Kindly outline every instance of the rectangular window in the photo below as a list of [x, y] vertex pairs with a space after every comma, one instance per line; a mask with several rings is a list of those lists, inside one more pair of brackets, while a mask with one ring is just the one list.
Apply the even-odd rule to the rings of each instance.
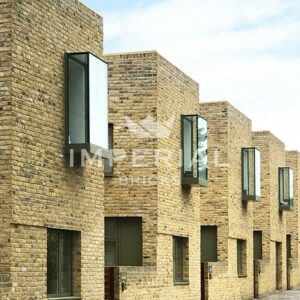
[[80, 153], [83, 149], [95, 154], [107, 157], [108, 141], [108, 72], [107, 63], [98, 58], [90, 53], [74, 53], [66, 54], [66, 110], [67, 128], [66, 126], [67, 151], [73, 150], [75, 153]]
[[177, 284], [184, 283], [188, 283], [189, 281], [189, 255], [188, 242], [188, 238], [178, 237], [173, 237], [173, 259], [174, 271], [173, 269], [174, 275], [174, 283]]
[[201, 226], [201, 262], [216, 262], [218, 261], [217, 254], [217, 226]]
[[113, 124], [110, 123], [108, 128], [108, 132], [109, 150], [109, 158], [104, 160], [104, 175], [108, 177], [113, 175], [113, 138]]
[[252, 200], [256, 201], [260, 199], [261, 195], [261, 182], [260, 155], [260, 151], [255, 148], [242, 148], [242, 200], [245, 201]]
[[254, 255], [254, 259], [261, 260], [263, 257], [263, 253], [262, 236], [262, 231], [254, 231], [253, 234], [253, 241]]
[[237, 242], [237, 271], [238, 277], [246, 277], [247, 275], [247, 255], [246, 244], [246, 240], [242, 240], [238, 239]]
[[48, 243], [47, 241], [47, 290], [48, 296], [52, 297], [63, 296], [71, 296], [72, 290], [72, 248], [71, 246], [72, 242], [71, 233], [67, 231], [59, 230], [55, 230], [49, 229], [47, 236]]
[[280, 210], [292, 210], [293, 208], [293, 171], [291, 168], [287, 167], [282, 167], [280, 168], [279, 169], [279, 206]]
[[182, 137], [182, 185], [196, 185], [207, 186], [208, 177], [207, 160], [207, 121], [199, 116], [197, 115], [187, 115], [181, 117]]
[[142, 218], [134, 217], [106, 217], [105, 220], [105, 266], [142, 266]]

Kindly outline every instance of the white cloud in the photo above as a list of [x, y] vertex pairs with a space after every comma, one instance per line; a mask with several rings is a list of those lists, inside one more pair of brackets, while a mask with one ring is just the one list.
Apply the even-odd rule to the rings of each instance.
[[296, 15], [300, 7], [299, 0], [209, 0], [165, 0], [163, 2], [121, 13], [117, 12], [104, 16], [106, 49], [116, 52], [155, 49], [199, 82], [201, 90], [201, 99], [208, 100], [227, 99], [253, 119], [254, 129], [267, 129], [271, 131], [284, 141], [289, 149], [300, 148], [300, 130], [298, 112], [300, 112], [300, 86], [298, 82], [300, 73], [300, 44], [297, 40], [300, 32], [300, 17]]

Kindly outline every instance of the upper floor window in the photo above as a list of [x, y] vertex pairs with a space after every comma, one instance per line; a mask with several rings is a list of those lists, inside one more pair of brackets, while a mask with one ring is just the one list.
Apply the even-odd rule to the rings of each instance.
[[98, 58], [90, 53], [71, 53], [66, 55], [66, 114], [67, 124], [66, 128], [67, 150], [73, 149], [75, 153], [80, 153], [83, 148], [91, 153], [106, 156], [105, 152], [108, 148], [108, 72], [107, 63]]
[[261, 175], [260, 164], [261, 160], [260, 159], [260, 151], [255, 148], [242, 148], [242, 200], [246, 201], [250, 200], [254, 200], [256, 201], [260, 199], [261, 195]]
[[279, 169], [279, 206], [280, 210], [291, 210], [293, 207], [293, 171], [291, 168], [287, 167], [282, 167], [280, 168]]
[[182, 185], [191, 185], [195, 184], [203, 186], [207, 186], [208, 177], [207, 160], [207, 121], [197, 115], [187, 115], [181, 117], [182, 139]]

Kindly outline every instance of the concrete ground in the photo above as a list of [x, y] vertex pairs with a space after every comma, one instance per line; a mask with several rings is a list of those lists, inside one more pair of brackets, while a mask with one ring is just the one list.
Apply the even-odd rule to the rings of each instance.
[[286, 291], [282, 291], [277, 293], [260, 299], [265, 300], [288, 300], [292, 299], [296, 300], [300, 300], [300, 287], [297, 288], [292, 290]]

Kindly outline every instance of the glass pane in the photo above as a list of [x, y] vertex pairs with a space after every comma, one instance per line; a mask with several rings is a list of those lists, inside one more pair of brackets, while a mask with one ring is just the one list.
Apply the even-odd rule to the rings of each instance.
[[112, 174], [113, 172], [113, 124], [109, 124], [108, 131], [109, 151], [109, 159], [105, 159], [104, 162], [104, 170], [105, 174]]
[[101, 60], [90, 54], [89, 55], [90, 62], [89, 69], [89, 94], [90, 102], [89, 100], [90, 109], [90, 143], [108, 150], [108, 68], [106, 63]]
[[174, 241], [174, 277], [176, 281], [182, 281], [183, 279], [183, 257], [182, 240], [179, 238], [175, 238]]
[[58, 286], [58, 277], [59, 279], [58, 272], [58, 234], [54, 231], [50, 230], [48, 231], [47, 242], [47, 294], [57, 294], [59, 293]]
[[256, 187], [255, 188], [256, 192], [256, 196], [261, 197], [261, 163], [260, 150], [259, 152], [256, 148], [255, 151], [255, 183]]
[[284, 200], [284, 195], [285, 197], [284, 192], [284, 170], [285, 169], [281, 168], [279, 170], [279, 178], [280, 176], [279, 180], [280, 184], [279, 188], [280, 192], [280, 204], [282, 205], [286, 205], [285, 201]]
[[60, 268], [60, 294], [63, 295], [70, 295], [71, 293], [71, 241], [70, 234], [67, 232], [61, 232], [60, 236], [59, 247], [59, 260]]
[[289, 191], [290, 193], [289, 198], [291, 202], [292, 203], [290, 203], [292, 207], [293, 203], [294, 192], [293, 183], [293, 170], [289, 169], [289, 175], [290, 191]]
[[87, 94], [86, 85], [87, 75], [86, 54], [77, 54], [69, 56], [69, 144], [78, 144], [86, 142], [86, 98]]
[[248, 160], [248, 153], [247, 149], [243, 149], [243, 182], [243, 195], [249, 195], [249, 177]]
[[198, 163], [199, 169], [199, 178], [205, 181], [207, 180], [207, 151], [208, 147], [207, 138], [207, 121], [200, 117], [198, 119], [198, 139], [199, 165]]
[[106, 239], [105, 244], [105, 265], [108, 266], [116, 266], [118, 265], [117, 254], [117, 242], [115, 241], [107, 241]]
[[248, 195], [253, 196], [255, 196], [255, 153], [254, 149], [248, 149], [248, 181], [249, 187], [248, 185], [249, 190], [248, 191]]
[[183, 122], [183, 132], [184, 138], [183, 136], [184, 143], [183, 148], [184, 164], [183, 169], [184, 167], [184, 173], [192, 173], [192, 168], [193, 150], [192, 146], [193, 128], [193, 124], [192, 120], [187, 117], [184, 117]]

